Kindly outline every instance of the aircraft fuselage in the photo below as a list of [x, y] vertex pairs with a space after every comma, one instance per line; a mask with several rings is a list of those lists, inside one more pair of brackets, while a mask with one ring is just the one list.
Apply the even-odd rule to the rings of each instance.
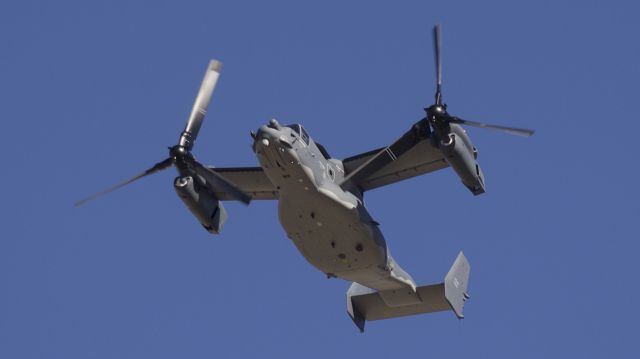
[[409, 275], [398, 266], [389, 253], [388, 247], [377, 222], [373, 220], [363, 204], [362, 196], [357, 190], [345, 191], [339, 185], [344, 178], [344, 169], [341, 161], [329, 158], [307, 134], [300, 125], [283, 126], [272, 120], [269, 124], [260, 128], [255, 137], [254, 150], [266, 174], [279, 192], [279, 220], [287, 235], [307, 261], [330, 277], [337, 277], [356, 282], [374, 289], [381, 290], [408, 287], [415, 288], [415, 284]]

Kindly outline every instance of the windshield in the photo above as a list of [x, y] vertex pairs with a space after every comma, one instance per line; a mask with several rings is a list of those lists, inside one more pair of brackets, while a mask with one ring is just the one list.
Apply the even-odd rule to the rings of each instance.
[[305, 144], [309, 145], [309, 137], [308, 135], [302, 126], [298, 124], [291, 124], [293, 125], [289, 125], [285, 126], [288, 127], [292, 129], [302, 140]]
[[285, 127], [291, 128], [296, 134], [300, 135], [300, 125], [296, 124], [291, 124], [293, 125], [286, 125]]

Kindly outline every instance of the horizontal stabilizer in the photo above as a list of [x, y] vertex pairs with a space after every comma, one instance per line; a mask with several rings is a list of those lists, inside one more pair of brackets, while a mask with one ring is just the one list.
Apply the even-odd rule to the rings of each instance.
[[[383, 291], [379, 292], [354, 282], [347, 292], [347, 309], [350, 316], [358, 327], [363, 333], [365, 321], [377, 320], [428, 313], [448, 310], [452, 310], [460, 320], [464, 317], [462, 312], [464, 301], [469, 297], [466, 292], [470, 270], [470, 265], [461, 251], [442, 283], [417, 287], [415, 293], [409, 288]], [[395, 303], [409, 303], [406, 305], [399, 305]], [[393, 303], [388, 299], [393, 297]]]

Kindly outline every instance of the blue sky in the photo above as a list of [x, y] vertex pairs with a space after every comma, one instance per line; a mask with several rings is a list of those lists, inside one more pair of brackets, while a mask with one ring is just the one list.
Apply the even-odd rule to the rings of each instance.
[[[638, 168], [638, 84], [640, 80], [639, 8], [630, 1], [535, 2], [455, 1], [252, 2], [244, 1], [5, 1], [0, 4], [0, 127], [4, 139], [0, 239], [0, 358], [349, 357], [584, 357], [632, 357], [637, 339], [637, 268], [639, 203]], [[487, 194], [473, 198], [450, 169], [367, 193], [367, 206], [379, 222], [397, 261], [421, 284], [440, 282], [460, 249], [471, 261], [470, 294], [462, 322], [449, 312], [368, 323], [366, 333], [360, 334], [346, 314], [344, 295], [349, 283], [327, 278], [304, 261], [278, 225], [275, 202], [253, 202], [249, 207], [228, 203], [230, 218], [222, 235], [214, 237], [203, 231], [172, 190], [173, 172], [162, 172], [78, 209], [72, 202], [137, 173], [167, 156], [166, 147], [177, 142], [209, 58], [223, 60], [224, 68], [194, 152], [200, 161], [220, 167], [257, 165], [248, 134], [273, 117], [285, 123], [299, 123], [335, 157], [342, 158], [390, 143], [423, 115], [422, 108], [433, 102], [434, 76], [430, 28], [439, 21], [443, 27], [444, 99], [452, 113], [467, 119], [537, 129], [536, 136], [526, 139], [470, 128], [487, 181]]]

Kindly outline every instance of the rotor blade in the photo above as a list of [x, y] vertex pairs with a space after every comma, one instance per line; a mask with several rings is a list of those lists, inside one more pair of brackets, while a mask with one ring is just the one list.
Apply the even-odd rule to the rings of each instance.
[[510, 134], [524, 137], [528, 137], [532, 136], [535, 132], [535, 130], [516, 128], [489, 124], [472, 121], [464, 120], [457, 117], [451, 117], [450, 122], [460, 124], [489, 129], [497, 130], [506, 133]]
[[356, 185], [361, 181], [381, 169], [401, 156], [412, 148], [422, 140], [421, 133], [426, 133], [426, 129], [422, 128], [427, 122], [421, 121], [415, 125], [401, 137], [388, 147], [384, 147], [367, 161], [361, 165], [352, 172], [346, 176], [340, 185], [344, 190], [352, 184]]
[[77, 207], [85, 203], [98, 197], [109, 193], [115, 190], [125, 186], [137, 180], [149, 175], [160, 171], [165, 169], [169, 167], [173, 164], [173, 158], [168, 158], [163, 161], [156, 164], [154, 166], [138, 175], [126, 181], [100, 192], [90, 196], [75, 203], [74, 206]]
[[180, 140], [180, 145], [190, 150], [193, 146], [208, 108], [214, 88], [219, 77], [222, 66], [222, 63], [216, 60], [211, 60], [203, 79], [197, 96], [183, 133], [182, 134]]
[[225, 179], [210, 169], [204, 166], [197, 161], [193, 160], [194, 169], [196, 173], [205, 179], [209, 188], [213, 192], [222, 191], [228, 193], [233, 198], [247, 205], [251, 202], [251, 197], [235, 185]]
[[436, 97], [436, 104], [441, 105], [442, 103], [442, 96], [441, 92], [442, 80], [441, 50], [441, 45], [440, 26], [439, 24], [433, 27], [433, 33], [434, 57], [436, 69], [436, 85], [437, 83], [435, 99]]

